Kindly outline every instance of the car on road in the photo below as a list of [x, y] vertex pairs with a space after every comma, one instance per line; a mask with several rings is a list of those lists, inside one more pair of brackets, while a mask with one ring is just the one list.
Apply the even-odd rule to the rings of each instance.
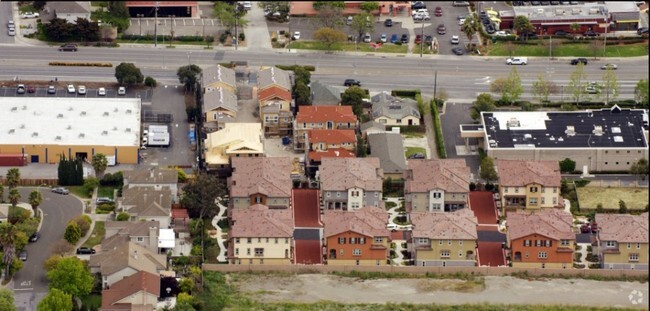
[[514, 58], [509, 58], [506, 60], [506, 64], [509, 65], [527, 65], [527, 57], [512, 57]]
[[370, 34], [368, 33], [366, 33], [363, 37], [363, 41], [367, 43], [370, 43], [372, 40], [372, 38]]
[[49, 85], [47, 91], [48, 94], [56, 94], [56, 87], [52, 85]]
[[25, 94], [26, 90], [26, 88], [24, 84], [20, 84], [17, 86], [16, 93], [19, 94]]
[[8, 28], [7, 34], [10, 36], [15, 36], [16, 34], [15, 28], [13, 27], [9, 27], [11, 28]]
[[381, 34], [380, 39], [380, 40], [382, 43], [386, 43], [387, 41], [387, 34]]
[[393, 22], [392, 19], [386, 19], [384, 22], [384, 26], [388, 27], [392, 27], [393, 26]]
[[444, 24], [439, 24], [437, 28], [437, 32], [439, 35], [443, 35], [446, 34], [446, 28]]
[[104, 87], [100, 87], [98, 90], [98, 96], [105, 96], [106, 94], [106, 89]]
[[346, 79], [344, 82], [344, 86], [361, 86], [361, 82], [359, 80], [353, 79]]
[[29, 238], [29, 242], [37, 242], [40, 237], [40, 233], [38, 232], [36, 232], [32, 234]]
[[94, 254], [97, 252], [93, 249], [88, 247], [81, 247], [76, 249], [76, 254], [80, 255], [85, 254]]
[[39, 17], [39, 13], [31, 12], [26, 12], [22, 14], [22, 18], [24, 19], [33, 18], [37, 18]]
[[612, 69], [613, 70], [617, 70], [617, 66], [618, 65], [609, 63], [604, 65], [603, 65], [599, 68], [602, 70]]
[[408, 34], [402, 34], [401, 39], [401, 43], [403, 44], [407, 44], [409, 42], [409, 38]]
[[75, 51], [75, 53], [78, 49], [76, 44], [63, 44], [65, 45], [61, 45], [58, 50], [61, 51]]
[[81, 95], [86, 95], [86, 87], [84, 85], [80, 85], [78, 88], [78, 94]]
[[98, 197], [96, 200], [96, 204], [100, 204], [113, 203], [113, 200], [107, 197]]
[[458, 25], [460, 26], [464, 25], [465, 21], [465, 18], [460, 19], [458, 21]]
[[301, 33], [299, 31], [295, 31], [292, 37], [294, 41], [295, 40], [299, 40], [301, 36]]
[[118, 95], [124, 96], [125, 94], [126, 96], [126, 90], [124, 86], [120, 86], [118, 89]]
[[61, 187], [54, 187], [56, 188], [52, 188], [51, 192], [64, 195], [68, 195], [69, 194], [69, 190], [67, 188]]
[[601, 89], [601, 86], [596, 82], [589, 82], [585, 88], [585, 93], [590, 94], [599, 94]]
[[422, 38], [423, 39], [421, 34], [417, 34], [414, 41], [415, 44], [418, 44], [422, 42]]
[[587, 58], [574, 58], [576, 59], [572, 59], [570, 63], [572, 64], [570, 65], [576, 65], [580, 63], [581, 63], [587, 66], [588, 62]]
[[460, 43], [459, 36], [457, 35], [453, 35], [450, 40], [451, 44], [454, 44], [455, 45]]
[[67, 87], [67, 91], [69, 94], [73, 94], [76, 93], [76, 89], [75, 89], [74, 85], [70, 84]]
[[26, 261], [28, 257], [28, 255], [27, 250], [22, 250], [19, 255], [19, 259], [23, 261]]
[[440, 7], [436, 7], [434, 11], [434, 15], [438, 17], [442, 16], [443, 14], [442, 8]]
[[452, 52], [456, 55], [464, 55], [465, 51], [465, 49], [460, 47], [456, 47], [452, 49]]
[[584, 34], [584, 36], [591, 37], [596, 37], [600, 35], [600, 34], [596, 32], [591, 30], [587, 30]]
[[10, 28], [15, 28], [15, 22], [13, 20], [9, 20], [7, 24], [7, 27]]
[[396, 34], [392, 34], [390, 40], [391, 43], [397, 43], [399, 40], [399, 36]]

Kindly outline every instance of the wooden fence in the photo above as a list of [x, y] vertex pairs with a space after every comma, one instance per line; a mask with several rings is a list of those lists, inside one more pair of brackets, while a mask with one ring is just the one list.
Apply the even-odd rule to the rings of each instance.
[[[19, 182], [19, 186], [53, 186], [58, 184], [58, 179], [27, 179], [21, 178]], [[0, 178], [0, 184], [5, 185], [5, 187], [7, 183], [5, 178]]]

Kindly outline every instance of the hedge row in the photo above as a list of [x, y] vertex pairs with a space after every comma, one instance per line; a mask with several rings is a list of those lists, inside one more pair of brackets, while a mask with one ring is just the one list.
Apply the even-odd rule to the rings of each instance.
[[415, 100], [417, 95], [421, 94], [420, 93], [420, 90], [392, 90], [391, 92], [391, 96], [404, 97], [410, 98]]
[[92, 63], [72, 62], [50, 62], [49, 65], [52, 66], [76, 66], [95, 67], [113, 67], [113, 63]]
[[309, 65], [302, 66], [298, 65], [276, 65], [276, 67], [283, 70], [294, 71], [295, 71], [296, 68], [301, 67], [311, 72], [315, 71], [315, 66]]
[[[173, 39], [177, 41], [186, 42], [214, 42], [214, 36], [174, 36]], [[152, 35], [125, 35], [127, 34], [121, 36], [121, 39], [126, 40], [155, 40], [156, 36]], [[159, 41], [163, 40], [169, 41], [172, 36], [166, 35], [157, 35]]]
[[435, 138], [438, 156], [438, 158], [443, 159], [447, 158], [441, 126], [439, 112], [436, 100], [432, 100], [430, 101], [432, 115], [435, 134]]

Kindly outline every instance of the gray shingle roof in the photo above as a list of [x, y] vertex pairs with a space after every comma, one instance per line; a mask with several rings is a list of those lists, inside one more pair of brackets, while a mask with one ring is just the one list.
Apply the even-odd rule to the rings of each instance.
[[236, 95], [226, 89], [219, 87], [212, 89], [207, 89], [204, 95], [204, 103], [203, 107], [205, 112], [207, 112], [217, 108], [223, 108], [237, 113], [237, 99]]
[[310, 84], [312, 95], [312, 105], [338, 105], [341, 101], [341, 91], [337, 89], [332, 86], [323, 84], [319, 81], [315, 81]]
[[371, 156], [379, 158], [381, 167], [385, 173], [402, 173], [407, 167], [404, 150], [404, 146], [402, 136], [397, 133], [373, 133], [368, 135], [368, 139], [371, 151]]
[[211, 84], [220, 82], [233, 87], [234, 89], [236, 86], [236, 74], [234, 70], [229, 68], [224, 67], [220, 65], [209, 67], [203, 69], [203, 87], [207, 87]]
[[288, 72], [275, 67], [272, 67], [267, 69], [261, 70], [258, 73], [258, 83], [259, 89], [263, 89], [267, 87], [272, 85], [276, 85], [287, 90], [291, 91], [291, 82], [290, 77]]
[[401, 119], [408, 116], [413, 116], [419, 119], [420, 115], [416, 101], [408, 98], [393, 97], [386, 92], [379, 93], [371, 98], [372, 106], [372, 112], [373, 118], [377, 118], [383, 116], [393, 119]]
[[382, 131], [385, 131], [386, 127], [385, 124], [383, 124], [373, 120], [361, 124], [361, 127], [360, 125], [361, 132], [366, 132], [364, 131], [368, 130], [372, 128], [375, 128]]
[[65, 13], [90, 13], [90, 1], [53, 1], [46, 4], [50, 9], [56, 13], [60, 14]]

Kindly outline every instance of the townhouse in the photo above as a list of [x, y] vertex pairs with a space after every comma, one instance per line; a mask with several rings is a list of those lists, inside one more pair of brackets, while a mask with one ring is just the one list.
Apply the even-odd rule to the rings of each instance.
[[232, 176], [228, 179], [228, 183], [230, 191], [230, 204], [233, 209], [242, 209], [257, 204], [262, 204], [274, 209], [289, 209], [291, 206], [291, 191], [293, 184], [291, 177], [292, 165], [288, 157], [273, 157], [269, 158], [233, 158], [232, 162], [233, 166], [233, 171]]
[[237, 91], [236, 78], [236, 74], [235, 70], [219, 65], [203, 68], [202, 74], [202, 87], [204, 88], [204, 92], [208, 92], [214, 89], [218, 88], [222, 88], [236, 95]]
[[368, 206], [383, 207], [382, 194], [382, 186], [383, 172], [378, 158], [323, 158], [321, 164], [318, 174], [318, 179], [320, 182], [321, 195], [324, 209], [346, 210], [354, 210]]
[[648, 242], [649, 238], [648, 223], [649, 212], [646, 212], [640, 215], [618, 214], [596, 214], [595, 219], [598, 225], [599, 229], [596, 236], [597, 246], [594, 247], [594, 252], [598, 254], [600, 259], [601, 268], [606, 269], [637, 269], [648, 270]]
[[503, 160], [499, 158], [496, 162], [499, 179], [499, 192], [501, 201], [502, 215], [508, 211], [521, 210], [531, 211], [547, 208], [560, 208], [564, 206], [564, 202], [560, 194], [561, 178], [561, 174], [558, 161]]
[[404, 192], [405, 200], [405, 207], [407, 212], [447, 212], [465, 208], [469, 206], [469, 196], [470, 170], [463, 159], [419, 160], [408, 160], [408, 168], [404, 171], [405, 188]]
[[518, 211], [507, 213], [507, 243], [513, 267], [536, 268], [572, 268], [576, 238], [576, 234], [573, 230], [573, 218], [571, 214], [562, 210], [554, 209], [546, 209], [532, 212]]
[[323, 218], [324, 230], [323, 235], [325, 242], [326, 253], [324, 259], [328, 265], [386, 265], [390, 263], [390, 232], [387, 228], [388, 213], [381, 208], [373, 206], [365, 206], [354, 211], [330, 210], [324, 211]]
[[238, 107], [237, 96], [226, 88], [222, 87], [218, 87], [216, 88], [207, 88], [203, 95], [203, 105], [202, 105], [204, 125], [206, 132], [211, 132], [223, 129], [226, 123], [230, 122], [234, 122], [237, 115]]
[[416, 266], [475, 266], [478, 235], [477, 230], [478, 221], [471, 209], [461, 209], [453, 212], [446, 213], [412, 212], [410, 218], [413, 225], [412, 233], [408, 245]]
[[160, 226], [159, 221], [151, 220], [149, 221], [137, 221], [133, 222], [129, 221], [106, 221], [104, 225], [105, 227], [105, 234], [104, 239], [108, 239], [114, 236], [126, 237], [128, 241], [136, 243], [148, 249], [153, 252], [158, 253], [159, 237], [159, 232]]
[[292, 129], [293, 115], [291, 110], [292, 104], [292, 83], [288, 72], [275, 67], [271, 67], [260, 70], [257, 75], [258, 83], [258, 89], [257, 94], [259, 105], [259, 117], [261, 121], [265, 135], [285, 135]]
[[260, 123], [226, 123], [223, 129], [212, 133], [208, 133], [204, 143], [205, 148], [204, 155], [205, 162], [208, 170], [221, 170], [230, 168], [230, 159], [238, 157], [264, 157], [264, 150], [262, 128]]
[[405, 150], [402, 136], [398, 133], [387, 132], [385, 133], [376, 133], [368, 135], [369, 153], [370, 156], [379, 158], [381, 166], [384, 172], [384, 178], [390, 178], [394, 180], [403, 178], [403, 174], [407, 167], [406, 159], [404, 150]]
[[293, 125], [294, 141], [294, 149], [299, 150], [304, 150], [310, 146], [307, 140], [307, 132], [313, 129], [349, 129], [356, 130], [359, 124], [357, 118], [354, 114], [351, 106], [300, 106]]
[[293, 251], [294, 247], [293, 236], [293, 214], [291, 209], [271, 209], [267, 206], [262, 204], [255, 204], [245, 208], [232, 210], [232, 224], [228, 236], [228, 259], [231, 264], [291, 264], [293, 260]]

